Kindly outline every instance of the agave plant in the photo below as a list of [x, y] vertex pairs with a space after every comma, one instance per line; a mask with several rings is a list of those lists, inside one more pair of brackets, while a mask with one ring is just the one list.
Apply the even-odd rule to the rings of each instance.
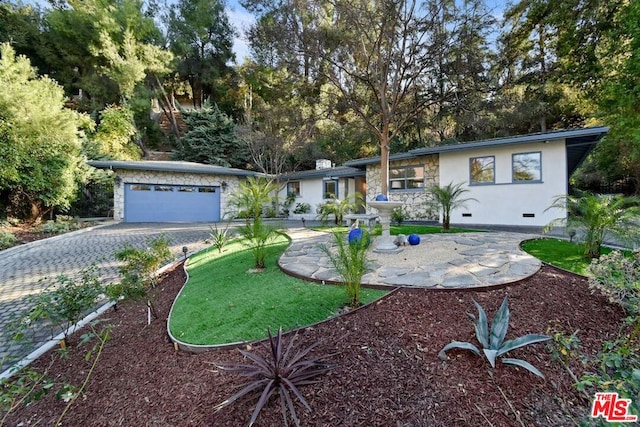
[[[496, 359], [510, 351], [527, 345], [550, 340], [550, 336], [538, 334], [528, 334], [512, 340], [504, 341], [508, 329], [510, 313], [508, 307], [507, 297], [505, 297], [492, 322], [489, 330], [487, 317], [485, 311], [475, 300], [473, 301], [478, 311], [478, 315], [477, 319], [472, 313], [467, 313], [469, 317], [473, 320], [475, 327], [476, 337], [483, 349], [484, 354], [493, 368], [495, 368]], [[439, 353], [441, 359], [447, 359], [446, 351], [457, 348], [471, 351], [481, 357], [480, 350], [473, 343], [465, 342], [453, 341], [442, 349]], [[542, 378], [544, 378], [543, 374], [536, 368], [528, 362], [520, 359], [508, 358], [502, 358], [502, 363], [521, 367]]]
[[247, 400], [258, 397], [258, 400], [248, 425], [252, 426], [257, 419], [260, 412], [266, 405], [273, 394], [277, 392], [280, 397], [280, 403], [284, 421], [284, 425], [288, 425], [287, 413], [295, 425], [301, 426], [296, 413], [293, 398], [297, 398], [307, 409], [311, 410], [310, 406], [300, 391], [298, 387], [318, 382], [314, 378], [329, 371], [332, 367], [323, 361], [332, 355], [306, 359], [308, 355], [319, 343], [314, 344], [304, 349], [296, 350], [294, 346], [296, 335], [292, 338], [284, 351], [284, 342], [281, 327], [275, 337], [268, 330], [270, 351], [266, 357], [244, 350], [239, 351], [252, 363], [215, 363], [216, 367], [225, 372], [237, 373], [249, 379], [238, 392], [214, 407], [216, 412], [230, 405], [239, 400]]

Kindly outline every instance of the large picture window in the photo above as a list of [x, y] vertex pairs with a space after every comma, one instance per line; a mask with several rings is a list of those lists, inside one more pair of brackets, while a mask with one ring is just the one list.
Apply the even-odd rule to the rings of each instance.
[[325, 199], [334, 198], [339, 198], [338, 189], [338, 180], [324, 180], [323, 183], [323, 194]]
[[513, 182], [524, 182], [541, 181], [541, 152], [531, 152], [529, 153], [523, 153], [513, 154], [512, 161], [512, 176]]
[[476, 157], [470, 159], [470, 184], [488, 184], [495, 183], [495, 156], [486, 156], [484, 157]]
[[425, 185], [425, 179], [424, 166], [405, 166], [403, 167], [394, 167], [389, 169], [389, 189], [392, 191], [406, 190], [419, 189], [423, 189]]

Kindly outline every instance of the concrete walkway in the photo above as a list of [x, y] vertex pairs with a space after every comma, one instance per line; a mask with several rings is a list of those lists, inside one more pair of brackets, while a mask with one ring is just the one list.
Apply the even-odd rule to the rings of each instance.
[[77, 278], [84, 268], [94, 265], [102, 283], [112, 283], [119, 280], [118, 265], [114, 255], [126, 245], [142, 248], [146, 247], [147, 241], [164, 234], [171, 240], [170, 249], [176, 259], [183, 257], [182, 248], [186, 245], [190, 253], [205, 247], [204, 240], [209, 237], [210, 229], [208, 224], [134, 224], [112, 223], [103, 226], [93, 227], [11, 248], [0, 252], [0, 372], [14, 361], [25, 356], [36, 347], [50, 338], [52, 332], [47, 328], [36, 331], [32, 342], [13, 343], [9, 335], [8, 325], [17, 318], [21, 317], [30, 307], [27, 301], [27, 296], [39, 293], [63, 274], [70, 278]]
[[[363, 278], [362, 283], [373, 285], [403, 286], [444, 289], [467, 288], [478, 288], [506, 284], [526, 278], [537, 272], [541, 266], [540, 261], [520, 250], [519, 245], [521, 241], [537, 237], [537, 235], [505, 232], [480, 232], [456, 234], [434, 234], [421, 236], [421, 244], [414, 246], [405, 246], [401, 252], [396, 254], [378, 254], [370, 250], [368, 255], [371, 269]], [[303, 229], [290, 229], [289, 234], [294, 241], [278, 262], [282, 269], [293, 275], [318, 281], [337, 282], [341, 280], [327, 256], [321, 249], [321, 245], [335, 246], [332, 234]]]

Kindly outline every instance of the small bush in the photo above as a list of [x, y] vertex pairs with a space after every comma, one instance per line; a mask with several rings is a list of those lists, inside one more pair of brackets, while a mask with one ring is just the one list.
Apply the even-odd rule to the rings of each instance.
[[138, 298], [146, 295], [148, 287], [155, 287], [156, 281], [155, 273], [163, 263], [171, 259], [171, 254], [169, 250], [169, 239], [163, 235], [147, 241], [148, 246], [146, 250], [135, 248], [131, 246], [126, 246], [121, 250], [115, 254], [117, 260], [125, 262], [118, 270], [123, 277], [120, 283], [107, 286], [107, 294], [112, 300], [117, 301], [120, 297], [131, 298]]
[[80, 222], [74, 218], [70, 216], [62, 215], [58, 215], [55, 221], [51, 220], [47, 221], [38, 227], [38, 231], [43, 232], [49, 234], [60, 234], [68, 232], [77, 230], [81, 228]]
[[16, 238], [12, 233], [3, 231], [0, 231], [0, 250], [8, 248], [14, 246], [16, 243]]
[[26, 328], [41, 326], [42, 322], [46, 322], [51, 328], [51, 338], [62, 330], [67, 340], [67, 330], [81, 320], [88, 310], [94, 307], [104, 290], [95, 272], [95, 267], [91, 267], [82, 271], [80, 279], [76, 281], [65, 276], [58, 276], [55, 283], [47, 287], [42, 293], [29, 296], [28, 301], [32, 307], [20, 321], [17, 331], [16, 338], [21, 339]]
[[634, 253], [632, 257], [627, 257], [620, 251], [613, 251], [609, 254], [603, 255], [598, 259], [593, 259], [588, 269], [592, 275], [589, 279], [589, 286], [593, 291], [597, 290], [610, 300], [610, 302], [617, 304], [624, 308], [629, 315], [636, 317], [640, 316], [640, 252]]
[[310, 212], [311, 210], [311, 205], [308, 203], [304, 202], [302, 203], [297, 203], [293, 211], [294, 214], [305, 214]]

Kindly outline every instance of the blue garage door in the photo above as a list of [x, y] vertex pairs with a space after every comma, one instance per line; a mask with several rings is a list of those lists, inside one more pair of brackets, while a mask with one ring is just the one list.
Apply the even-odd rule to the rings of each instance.
[[180, 186], [153, 184], [126, 184], [125, 189], [125, 222], [214, 222], [220, 220], [220, 187], [188, 186]]

